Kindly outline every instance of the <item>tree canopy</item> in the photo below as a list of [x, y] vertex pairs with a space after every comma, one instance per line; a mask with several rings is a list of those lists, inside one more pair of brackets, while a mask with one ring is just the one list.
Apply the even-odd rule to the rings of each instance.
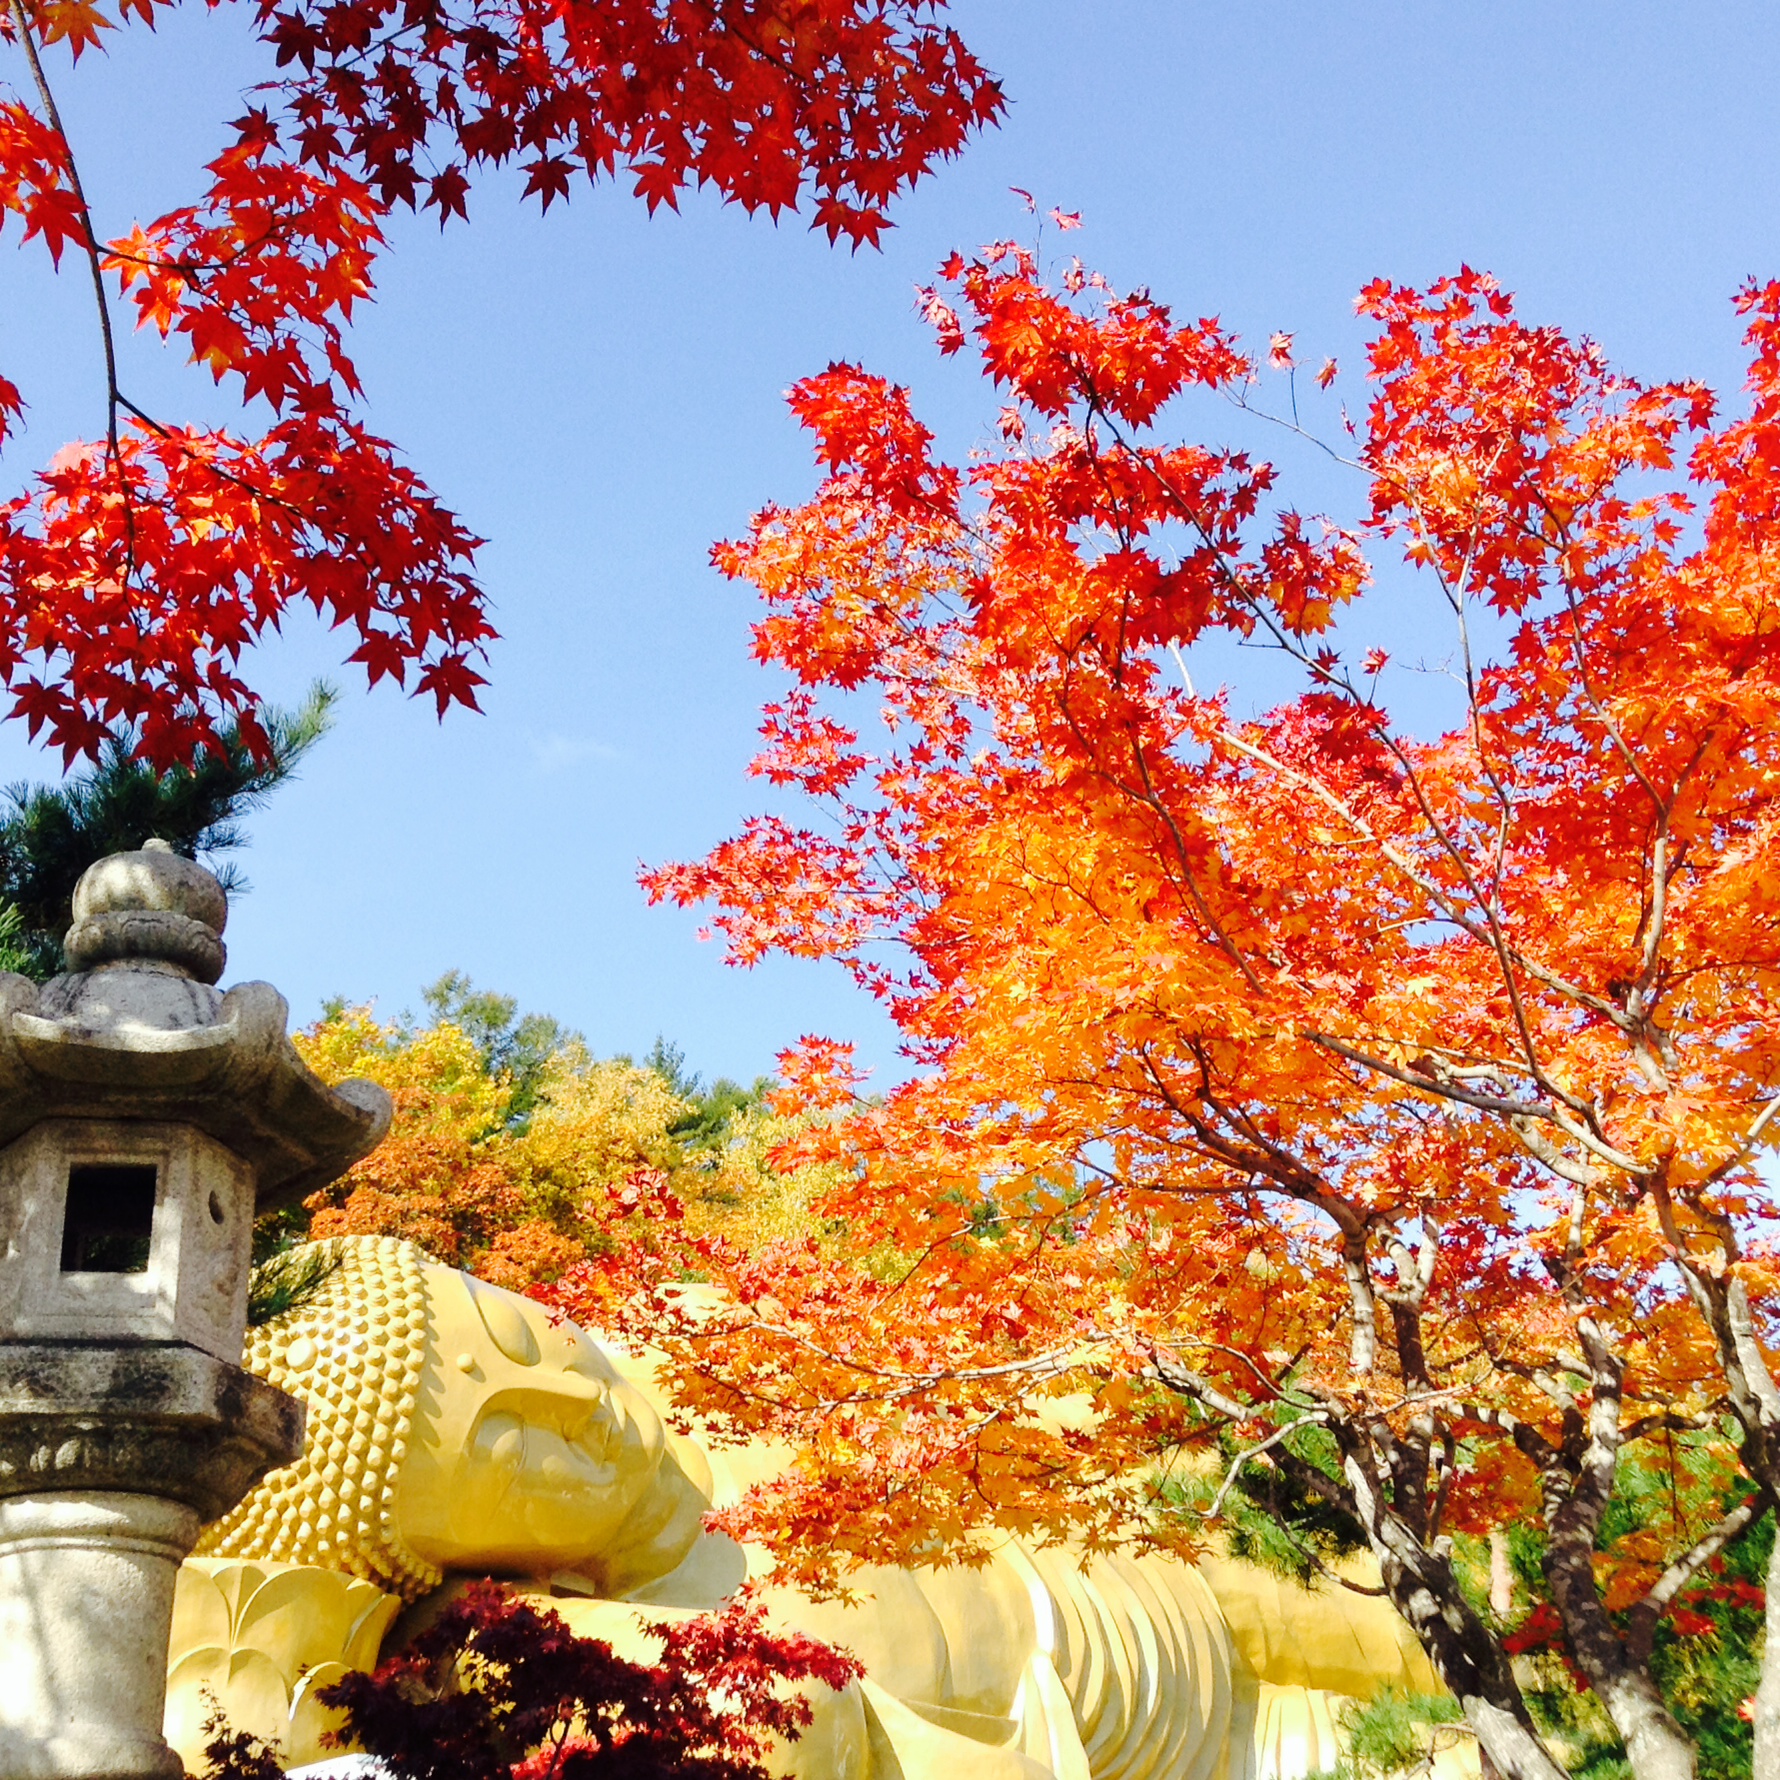
[[203, 855], [227, 891], [238, 894], [248, 886], [233, 862], [220, 857], [247, 844], [242, 818], [293, 777], [310, 748], [328, 731], [337, 696], [331, 687], [318, 683], [296, 710], [262, 709], [251, 742], [238, 724], [226, 725], [214, 741], [201, 747], [189, 764], [159, 770], [138, 756], [134, 734], [126, 730], [108, 735], [93, 766], [56, 785], [17, 783], [0, 794], [0, 964], [41, 981], [63, 969], [62, 941], [71, 923], [73, 891], [82, 873], [96, 861], [114, 852], [136, 850], [148, 839], [161, 838], [186, 857]]
[[782, 1171], [776, 1156], [810, 1121], [775, 1113], [766, 1103], [767, 1082], [748, 1090], [723, 1079], [706, 1088], [677, 1047], [659, 1039], [646, 1059], [592, 1057], [580, 1036], [453, 971], [425, 991], [431, 1022], [379, 1020], [372, 1009], [337, 1004], [296, 1041], [307, 1062], [328, 1080], [367, 1077], [390, 1091], [396, 1109], [391, 1132], [379, 1148], [298, 1211], [268, 1219], [258, 1235], [266, 1259], [304, 1237], [389, 1233], [417, 1242], [434, 1256], [512, 1289], [537, 1291], [584, 1264], [602, 1275], [590, 1320], [601, 1327], [620, 1317], [640, 1275], [697, 1272], [700, 1246], [720, 1230], [728, 1240], [753, 1246], [809, 1227], [808, 1200], [829, 1178], [828, 1170]]
[[[470, 1584], [373, 1673], [350, 1672], [322, 1686], [320, 1702], [340, 1713], [344, 1735], [398, 1780], [732, 1780], [770, 1780], [763, 1760], [774, 1742], [795, 1742], [813, 1721], [813, 1708], [798, 1683], [841, 1690], [862, 1671], [854, 1658], [800, 1635], [769, 1631], [764, 1606], [742, 1594], [717, 1611], [648, 1628], [644, 1636], [661, 1647], [653, 1664], [621, 1656], [604, 1640], [579, 1637], [550, 1609], [484, 1581]], [[210, 1724], [207, 1773], [214, 1780], [274, 1780], [285, 1771], [274, 1751], [252, 1736], [230, 1730], [220, 1713]]]
[[[815, 227], [856, 244], [877, 238], [890, 200], [1002, 111], [998, 86], [943, 20], [943, 0], [627, 0], [576, 9], [550, 0], [466, 0], [462, 5], [244, 0], [267, 70], [191, 202], [109, 237], [98, 226], [56, 96], [111, 31], [150, 28], [171, 0], [5, 0], [0, 15], [0, 231], [11, 222], [75, 280], [71, 293], [96, 305], [93, 349], [104, 399], [93, 438], [72, 442], [0, 500], [0, 677], [10, 712], [70, 759], [97, 755], [120, 726], [156, 767], [189, 762], [199, 746], [221, 747], [226, 724], [256, 750], [265, 742], [240, 658], [293, 608], [309, 607], [355, 640], [350, 655], [373, 685], [387, 676], [448, 707], [474, 704], [491, 623], [473, 568], [478, 541], [369, 422], [347, 338], [355, 307], [370, 299], [390, 212], [400, 205], [464, 219], [477, 173], [513, 164], [544, 209], [581, 182], [624, 176], [651, 210], [697, 185], [773, 217], [807, 204]], [[144, 408], [120, 379], [116, 332], [123, 316], [182, 347], [243, 405], [240, 427], [198, 424]], [[0, 373], [0, 450], [12, 443], [29, 391]]]
[[[1756, 1169], [1780, 1082], [1775, 876], [1780, 698], [1780, 284], [1744, 289], [1752, 401], [1729, 419], [1698, 383], [1641, 384], [1468, 269], [1422, 290], [1370, 285], [1366, 409], [1329, 448], [1356, 476], [1361, 523], [1318, 522], [1282, 502], [1271, 465], [1170, 431], [1188, 391], [1261, 410], [1267, 377], [1296, 378], [1286, 335], [1260, 360], [1222, 329], [1007, 243], [948, 262], [924, 304], [943, 353], [973, 352], [1002, 399], [999, 445], [947, 463], [903, 388], [840, 364], [792, 391], [826, 476], [812, 500], [766, 511], [716, 561], [763, 596], [754, 645], [791, 683], [766, 709], [756, 772], [790, 800], [699, 861], [646, 874], [652, 896], [706, 904], [737, 963], [777, 953], [838, 959], [890, 1010], [920, 1071], [876, 1105], [859, 1100], [846, 1046], [810, 1039], [781, 1068], [799, 1105], [832, 1110], [801, 1146], [840, 1171], [813, 1207], [840, 1236], [712, 1255], [738, 1306], [718, 1324], [663, 1323], [689, 1403], [800, 1441], [805, 1460], [753, 1501], [744, 1524], [818, 1570], [844, 1553], [896, 1559], [1003, 1527], [1088, 1541], [1179, 1536], [1169, 1485], [1212, 1451], [1354, 1527], [1501, 1774], [1555, 1777], [1502, 1634], [1459, 1570], [1455, 1541], [1535, 1525], [1551, 1613], [1640, 1780], [1691, 1775], [1696, 1753], [1651, 1672], [1654, 1633], [1689, 1585], [1774, 1502], [1780, 1399], [1771, 1368], [1774, 1197]], [[1418, 737], [1393, 715], [1391, 651], [1409, 598], [1445, 625], [1457, 698], [1446, 733]], [[1219, 635], [1271, 651], [1303, 688], [1269, 711], [1194, 679], [1195, 645]], [[1622, 1538], [1609, 1517], [1632, 1465], [1673, 1480], [1661, 1520]], [[1757, 1772], [1780, 1772], [1780, 1637], [1773, 1637], [1754, 1709]], [[1219, 1523], [1230, 1497], [1215, 1479], [1200, 1516]]]

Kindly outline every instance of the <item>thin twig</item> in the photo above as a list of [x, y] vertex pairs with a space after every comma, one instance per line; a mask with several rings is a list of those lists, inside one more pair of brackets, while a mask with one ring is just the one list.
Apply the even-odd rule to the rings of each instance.
[[70, 187], [77, 203], [94, 295], [103, 350], [107, 398], [107, 459], [117, 480], [125, 530], [126, 554], [123, 583], [128, 588], [136, 573], [135, 509], [120, 446], [118, 412], [122, 399], [119, 387], [114, 336], [97, 236], [69, 136], [46, 77], [23, 0], [8, 0], [9, 8], [50, 126], [62, 142]]

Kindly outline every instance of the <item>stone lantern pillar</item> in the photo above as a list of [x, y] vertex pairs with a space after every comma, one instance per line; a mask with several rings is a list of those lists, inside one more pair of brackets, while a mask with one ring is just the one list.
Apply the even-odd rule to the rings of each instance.
[[330, 1090], [304, 1066], [287, 1038], [288, 1005], [269, 984], [247, 983], [220, 994], [226, 898], [212, 874], [156, 843], [98, 862], [79, 881], [63, 974], [42, 987], [0, 972], [0, 1779], [177, 1780], [183, 1768], [160, 1736], [174, 1577], [203, 1525], [232, 1508], [264, 1473], [301, 1455], [304, 1406], [241, 1369], [253, 1217], [330, 1181], [382, 1138], [391, 1112], [382, 1089], [357, 1081]]

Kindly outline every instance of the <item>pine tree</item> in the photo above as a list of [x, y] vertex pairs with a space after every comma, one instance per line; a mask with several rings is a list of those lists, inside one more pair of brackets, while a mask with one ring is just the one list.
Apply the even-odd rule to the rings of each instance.
[[95, 766], [60, 785], [17, 783], [0, 792], [0, 966], [43, 981], [62, 968], [62, 939], [70, 923], [73, 889], [87, 867], [106, 854], [138, 848], [149, 838], [163, 839], [185, 858], [204, 856], [229, 891], [236, 894], [247, 887], [237, 868], [215, 858], [247, 844], [241, 818], [292, 777], [303, 757], [331, 726], [337, 693], [318, 681], [295, 710], [263, 712], [264, 752], [255, 752], [235, 726], [223, 730], [221, 747], [200, 752], [191, 766], [160, 772], [136, 756], [137, 736], [124, 728], [110, 735]]

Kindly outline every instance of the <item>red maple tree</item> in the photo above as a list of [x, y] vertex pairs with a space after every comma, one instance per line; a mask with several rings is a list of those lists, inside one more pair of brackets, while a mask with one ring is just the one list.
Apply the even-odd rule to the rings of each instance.
[[[108, 404], [97, 438], [68, 445], [0, 506], [0, 679], [15, 714], [72, 760], [127, 723], [157, 765], [186, 760], [234, 717], [253, 739], [255, 698], [241, 671], [241, 654], [303, 604], [356, 638], [350, 659], [448, 706], [475, 702], [481, 651], [493, 633], [472, 567], [478, 542], [367, 422], [345, 334], [355, 305], [368, 296], [392, 205], [463, 217], [477, 170], [517, 163], [544, 209], [573, 185], [626, 173], [651, 210], [695, 185], [775, 216], [807, 203], [815, 226], [856, 244], [877, 239], [891, 199], [1001, 112], [1000, 89], [940, 17], [945, 0], [463, 0], [251, 0], [254, 27], [273, 65], [195, 202], [106, 240], [97, 229], [54, 92], [75, 62], [118, 26], [152, 27], [163, 0], [4, 0], [0, 42], [15, 64], [0, 91], [0, 217], [92, 284]], [[189, 425], [139, 406], [119, 381], [112, 306], [124, 294], [141, 325], [180, 341], [243, 401], [243, 429]], [[0, 449], [23, 409], [24, 391], [0, 375]], [[71, 59], [51, 80], [52, 50]]]
[[[730, 1287], [730, 1313], [660, 1321], [689, 1404], [798, 1441], [802, 1457], [737, 1522], [818, 1573], [844, 1553], [902, 1561], [992, 1529], [1094, 1542], [1191, 1534], [1165, 1507], [1182, 1452], [1222, 1450], [1201, 1508], [1214, 1519], [1240, 1479], [1335, 1516], [1356, 1534], [1502, 1774], [1556, 1780], [1495, 1621], [1466, 1592], [1454, 1542], [1536, 1525], [1555, 1618], [1642, 1780], [1691, 1776], [1695, 1755], [1651, 1673], [1653, 1632], [1719, 1552], [1780, 1500], [1774, 1197], [1755, 1166], [1780, 1101], [1780, 608], [1780, 284], [1745, 290], [1752, 406], [1723, 424], [1698, 384], [1642, 385], [1469, 270], [1424, 290], [1369, 286], [1371, 402], [1343, 444], [1365, 519], [1325, 526], [1279, 503], [1274, 469], [1240, 450], [1170, 437], [1171, 399], [1197, 389], [1252, 406], [1262, 369], [1216, 321], [1183, 325], [1147, 293], [1122, 298], [1074, 263], [1049, 282], [1029, 250], [1007, 243], [948, 264], [926, 307], [943, 351], [972, 350], [1004, 397], [1000, 447], [947, 463], [901, 387], [838, 364], [792, 392], [827, 474], [809, 502], [768, 511], [716, 560], [763, 595], [755, 647], [791, 684], [767, 709], [756, 771], [790, 800], [699, 861], [646, 874], [652, 896], [709, 904], [735, 961], [781, 952], [840, 960], [890, 1011], [920, 1072], [876, 1103], [857, 1096], [844, 1047], [813, 1042], [787, 1061], [790, 1090], [833, 1114], [803, 1145], [841, 1167], [799, 1239], [750, 1249], [708, 1242], [692, 1263]], [[1391, 632], [1418, 593], [1447, 633], [1454, 693], [1445, 733], [1417, 735], [1392, 710]], [[1194, 681], [1194, 646], [1221, 635], [1272, 651], [1302, 687], [1272, 710]], [[1780, 1571], [1754, 1728], [1757, 1774], [1780, 1774]], [[1616, 1542], [1608, 1517], [1628, 1466], [1670, 1479], [1663, 1520]], [[1370, 588], [1373, 559], [1401, 554], [1388, 594]]]
[[[663, 1623], [649, 1633], [662, 1647], [654, 1664], [625, 1659], [601, 1639], [578, 1636], [550, 1609], [485, 1581], [470, 1584], [398, 1653], [385, 1658], [373, 1673], [350, 1673], [320, 1690], [319, 1701], [344, 1717], [337, 1743], [366, 1752], [398, 1780], [768, 1780], [763, 1760], [775, 1739], [795, 1742], [814, 1719], [800, 1684], [842, 1690], [862, 1672], [854, 1658], [800, 1634], [773, 1632], [759, 1603], [743, 1594], [713, 1613]], [[232, 1731], [220, 1715], [211, 1722], [207, 1772], [212, 1780], [274, 1780], [283, 1771], [275, 1754], [251, 1735]]]

